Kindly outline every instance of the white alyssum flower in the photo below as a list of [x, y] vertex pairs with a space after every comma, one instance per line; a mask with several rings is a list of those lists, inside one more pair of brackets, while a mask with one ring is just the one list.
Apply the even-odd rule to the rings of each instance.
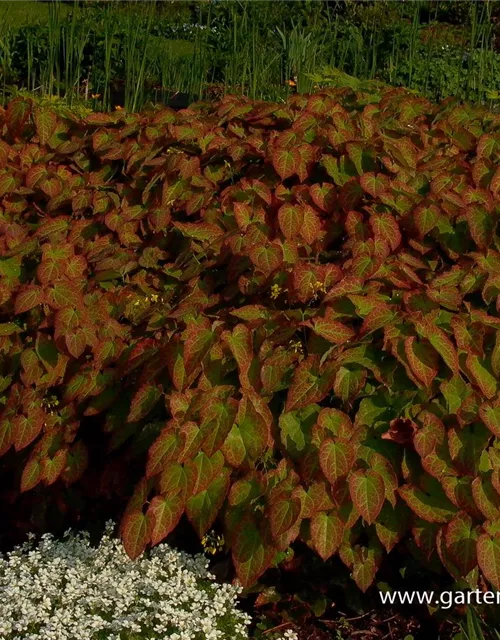
[[[237, 600], [241, 588], [228, 584], [218, 585], [208, 570], [208, 563], [204, 555], [191, 556], [162, 543], [132, 562], [127, 556], [119, 539], [112, 537], [114, 525], [110, 520], [98, 548], [91, 546], [88, 533], [74, 534], [68, 530], [60, 541], [45, 533], [36, 547], [31, 534], [28, 541], [4, 556], [0, 553], [0, 640], [145, 640], [247, 640], [250, 617], [237, 609]], [[297, 640], [295, 632], [287, 631], [281, 640]]]

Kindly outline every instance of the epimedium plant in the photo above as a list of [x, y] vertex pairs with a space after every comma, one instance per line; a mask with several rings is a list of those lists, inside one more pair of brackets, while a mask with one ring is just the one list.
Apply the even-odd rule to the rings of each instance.
[[216, 104], [199, 103], [177, 113], [161, 107], [144, 113], [61, 114], [19, 96], [0, 112], [0, 216], [0, 328], [1, 376], [0, 454], [9, 454], [14, 478], [19, 467], [20, 493], [62, 487], [58, 498], [68, 509], [70, 489], [84, 482], [91, 470], [83, 431], [92, 418], [114, 475], [119, 464], [127, 476], [130, 459], [144, 460], [143, 473], [125, 507], [119, 531], [131, 559], [167, 538], [185, 514], [200, 538], [218, 521], [241, 583], [249, 588], [299, 540], [314, 549], [325, 562], [337, 554], [363, 592], [372, 584], [384, 557], [398, 544], [406, 545], [423, 565], [438, 557], [448, 573], [474, 587], [483, 579], [500, 589], [499, 345], [500, 239], [497, 233], [500, 181], [500, 115], [448, 99], [437, 106], [405, 90], [377, 86], [331, 88], [278, 105], [228, 95]]

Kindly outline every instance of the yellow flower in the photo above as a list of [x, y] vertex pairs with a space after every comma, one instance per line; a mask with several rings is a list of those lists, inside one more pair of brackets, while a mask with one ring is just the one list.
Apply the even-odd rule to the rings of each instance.
[[316, 283], [310, 285], [313, 291], [316, 292], [321, 292], [325, 293], [326, 291], [326, 289], [325, 284], [319, 281], [314, 282]]
[[222, 535], [210, 532], [204, 536], [201, 541], [202, 545], [207, 553], [214, 555], [223, 549], [225, 541]]
[[301, 353], [303, 350], [303, 346], [301, 341], [299, 340], [292, 341], [290, 343], [290, 345], [296, 354], [297, 353]]
[[271, 288], [271, 298], [274, 299], [278, 298], [280, 294], [283, 290], [282, 289], [278, 284], [274, 284]]

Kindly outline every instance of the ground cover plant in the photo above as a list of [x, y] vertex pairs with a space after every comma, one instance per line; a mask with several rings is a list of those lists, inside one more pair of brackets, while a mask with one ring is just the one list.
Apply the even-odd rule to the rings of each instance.
[[[205, 556], [192, 557], [174, 550], [163, 544], [155, 548], [151, 555], [136, 562], [131, 562], [114, 536], [114, 522], [109, 522], [98, 547], [91, 546], [88, 533], [76, 535], [69, 530], [61, 541], [48, 534], [44, 535], [37, 546], [31, 540], [9, 553], [5, 559], [0, 556], [0, 634], [3, 639], [49, 640], [55, 637], [61, 640], [157, 640], [161, 638], [176, 640], [243, 640], [248, 638], [249, 617], [236, 608], [238, 590], [228, 584], [218, 585], [208, 570]], [[274, 635], [274, 640], [287, 640], [295, 637], [289, 633], [279, 637]]]
[[[294, 96], [285, 106], [229, 96], [214, 104], [200, 103], [180, 112], [158, 107], [147, 112], [77, 115], [19, 97], [0, 112], [0, 321], [1, 382], [0, 446], [3, 543], [36, 527], [54, 527], [88, 516], [95, 501], [110, 498], [121, 519], [121, 537], [131, 559], [164, 540], [187, 520], [200, 539], [214, 526], [222, 533], [239, 582], [249, 590], [274, 567], [297, 566], [311, 549], [321, 564], [344, 564], [358, 588], [365, 592], [398, 552], [427, 571], [441, 565], [458, 585], [500, 587], [499, 398], [499, 237], [497, 233], [499, 184], [500, 115], [448, 99], [437, 106], [405, 90], [372, 84]], [[274, 598], [267, 590], [259, 598], [265, 604]]]

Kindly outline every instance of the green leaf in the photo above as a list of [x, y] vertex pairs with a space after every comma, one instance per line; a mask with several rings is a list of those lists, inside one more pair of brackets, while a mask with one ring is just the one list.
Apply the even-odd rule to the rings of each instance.
[[55, 113], [43, 108], [36, 108], [34, 111], [33, 116], [38, 137], [41, 145], [46, 145], [52, 136], [57, 126], [57, 118]]
[[232, 548], [232, 556], [238, 578], [243, 587], [248, 587], [252, 586], [270, 565], [276, 551], [264, 538], [260, 530], [255, 522], [249, 518], [242, 521], [235, 532]]
[[480, 357], [469, 353], [466, 360], [466, 364], [474, 379], [470, 382], [476, 382], [484, 396], [488, 399], [492, 399], [497, 393], [497, 381], [489, 370], [486, 359]]
[[183, 499], [178, 495], [170, 496], [160, 495], [153, 498], [148, 508], [147, 515], [149, 515], [154, 523], [151, 536], [151, 544], [155, 545], [165, 539], [168, 535], [177, 525], [181, 517], [184, 510], [184, 506]]
[[342, 399], [344, 403], [350, 402], [356, 399], [356, 398], [363, 388], [365, 384], [367, 376], [366, 369], [352, 365], [347, 366], [342, 366], [339, 368], [335, 378], [334, 389], [335, 394]]
[[472, 518], [465, 512], [461, 511], [455, 515], [445, 528], [445, 542], [447, 550], [452, 560], [461, 571], [462, 575], [465, 576], [477, 566], [477, 559], [476, 546], [478, 538], [477, 527], [474, 526]]
[[3, 337], [19, 333], [22, 331], [20, 327], [17, 324], [13, 323], [0, 323], [0, 337]]
[[270, 523], [272, 535], [276, 539], [283, 534], [290, 530], [298, 521], [301, 511], [301, 501], [297, 498], [281, 498], [272, 502], [270, 508]]
[[122, 539], [126, 553], [132, 561], [139, 557], [143, 552], [150, 541], [153, 528], [152, 520], [150, 515], [144, 514], [140, 511], [132, 511], [124, 516], [122, 523]]
[[339, 479], [347, 475], [351, 469], [354, 459], [355, 454], [351, 444], [343, 442], [336, 442], [332, 439], [327, 439], [322, 444], [320, 448], [319, 457], [321, 469], [329, 482], [333, 485]]
[[375, 530], [380, 541], [388, 553], [393, 549], [396, 544], [400, 541], [408, 530], [410, 510], [404, 504], [400, 503], [395, 507], [385, 501], [375, 523]]
[[491, 432], [491, 433], [500, 439], [500, 401], [497, 400], [493, 402], [486, 402], [481, 405], [479, 409], [479, 414], [482, 420]]
[[41, 480], [43, 475], [42, 470], [41, 463], [39, 459], [35, 457], [28, 460], [22, 472], [20, 489], [21, 493], [28, 491], [35, 487]]
[[249, 256], [253, 264], [266, 275], [270, 275], [279, 268], [283, 260], [283, 253], [279, 244], [274, 243], [268, 246], [262, 245], [251, 245], [249, 252]]
[[437, 375], [439, 370], [439, 360], [438, 355], [434, 349], [428, 344], [417, 342], [415, 336], [407, 337], [404, 344], [407, 358], [414, 375], [427, 387], [431, 387], [433, 382]]
[[477, 553], [478, 565], [485, 577], [496, 590], [500, 590], [500, 538], [492, 538], [489, 534], [484, 534], [478, 537], [477, 546]]
[[407, 484], [399, 487], [398, 492], [403, 499], [414, 513], [422, 519], [432, 523], [446, 523], [451, 520], [457, 509], [444, 496], [434, 495], [428, 495], [418, 488]]
[[293, 205], [285, 202], [278, 211], [278, 221], [283, 235], [288, 239], [294, 238], [300, 234], [301, 228], [304, 220], [303, 209], [298, 205]]
[[137, 391], [134, 395], [127, 420], [129, 422], [136, 422], [147, 416], [154, 407], [162, 395], [162, 389], [160, 385], [155, 385], [148, 383], [144, 383]]
[[300, 163], [300, 157], [296, 149], [293, 150], [289, 150], [285, 148], [276, 148], [272, 154], [272, 164], [282, 181], [293, 175], [298, 171]]
[[350, 495], [356, 508], [369, 525], [375, 521], [381, 510], [385, 500], [385, 489], [383, 479], [377, 472], [370, 470], [366, 471], [358, 470], [350, 473], [348, 479]]
[[331, 389], [335, 378], [336, 370], [336, 366], [332, 363], [327, 363], [323, 369], [319, 367], [320, 356], [314, 354], [309, 356], [299, 364], [295, 371], [288, 393], [285, 408], [285, 412], [292, 411], [323, 400]]
[[186, 513], [189, 520], [200, 538], [209, 530], [216, 518], [229, 490], [230, 482], [228, 469], [220, 475], [204, 490], [188, 499], [186, 506]]
[[28, 311], [46, 301], [43, 290], [41, 287], [34, 285], [27, 285], [16, 297], [14, 311], [15, 315]]
[[338, 549], [342, 540], [344, 529], [344, 524], [335, 512], [332, 511], [328, 512], [319, 512], [313, 515], [311, 519], [311, 538], [313, 546], [320, 556], [324, 561], [328, 560]]
[[360, 182], [362, 189], [374, 198], [378, 198], [387, 191], [390, 185], [388, 177], [382, 174], [376, 174], [371, 172], [363, 174], [360, 178]]

